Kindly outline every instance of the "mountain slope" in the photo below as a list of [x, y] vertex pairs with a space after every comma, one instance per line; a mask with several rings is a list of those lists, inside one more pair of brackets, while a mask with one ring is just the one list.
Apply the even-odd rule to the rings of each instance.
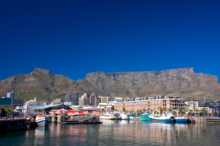
[[16, 94], [16, 98], [25, 99], [25, 100], [32, 99], [36, 96], [38, 100], [46, 101], [59, 97], [63, 98], [65, 94], [70, 94], [75, 91], [79, 93], [85, 92], [90, 93], [94, 92], [100, 95], [105, 95], [113, 97], [118, 96], [127, 97], [146, 96], [161, 95], [159, 94], [170, 95], [177, 95], [187, 97], [196, 97], [199, 99], [203, 99], [203, 97], [214, 99], [220, 99], [220, 85], [217, 77], [212, 75], [200, 73], [195, 73], [192, 68], [173, 69], [169, 70], [159, 71], [130, 72], [116, 73], [108, 73], [100, 72], [88, 73], [85, 79], [81, 79], [77, 81], [74, 81], [62, 75], [55, 75], [48, 70], [37, 68], [35, 68], [33, 72], [25, 75], [16, 75], [8, 78], [4, 80], [0, 81], [0, 96], [6, 96], [6, 93], [13, 90]]

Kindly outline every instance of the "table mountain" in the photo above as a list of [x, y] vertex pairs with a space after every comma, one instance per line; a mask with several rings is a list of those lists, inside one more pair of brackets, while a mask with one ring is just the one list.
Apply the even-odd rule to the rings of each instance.
[[100, 72], [88, 73], [85, 79], [81, 79], [77, 81], [74, 81], [62, 75], [55, 75], [48, 70], [37, 68], [35, 68], [33, 72], [25, 75], [16, 75], [8, 78], [4, 80], [0, 81], [0, 95], [5, 96], [7, 92], [14, 90], [17, 98], [30, 99], [36, 96], [40, 100], [50, 100], [58, 97], [62, 97], [66, 94], [72, 93], [75, 91], [79, 93], [87, 92], [90, 93], [94, 92], [100, 95], [105, 95], [113, 97], [117, 96], [126, 97], [146, 96], [161, 95], [175, 95], [187, 97], [195, 97], [202, 100], [204, 96], [207, 99], [220, 99], [220, 85], [217, 76], [201, 73], [195, 73], [192, 68], [187, 68], [175, 69], [160, 71], [127, 72], [115, 73], [108, 73]]

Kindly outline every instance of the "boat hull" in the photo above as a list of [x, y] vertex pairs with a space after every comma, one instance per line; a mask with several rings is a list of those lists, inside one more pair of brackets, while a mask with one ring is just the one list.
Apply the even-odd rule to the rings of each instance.
[[149, 121], [150, 120], [149, 115], [141, 115], [139, 120], [142, 121]]
[[175, 120], [172, 116], [172, 118], [158, 117], [155, 117], [149, 116], [150, 121], [155, 122], [172, 122], [170, 123], [175, 122]]
[[129, 116], [125, 115], [126, 114], [121, 114], [121, 119], [124, 120], [129, 120]]
[[175, 118], [176, 123], [187, 123], [188, 122], [188, 118]]
[[36, 122], [38, 126], [43, 127], [48, 126], [49, 125], [50, 119], [47, 117], [39, 117], [41, 118], [36, 118]]

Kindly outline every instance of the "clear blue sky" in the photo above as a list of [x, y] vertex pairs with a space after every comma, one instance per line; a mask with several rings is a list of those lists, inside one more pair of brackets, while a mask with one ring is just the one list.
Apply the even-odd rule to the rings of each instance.
[[220, 77], [220, 59], [219, 55], [220, 51], [220, 1], [218, 0], [156, 0], [73, 0], [60, 1], [62, 0], [12, 0], [0, 0], [0, 48], [1, 52], [0, 75], [1, 80], [16, 74], [26, 74], [31, 72], [36, 67], [50, 70], [55, 74], [61, 74], [67, 76], [72, 79], [77, 80], [85, 77], [87, 73], [99, 71], [108, 72], [151, 71], [156, 71], [179, 68], [194, 67], [195, 72], [199, 72], [208, 73]]

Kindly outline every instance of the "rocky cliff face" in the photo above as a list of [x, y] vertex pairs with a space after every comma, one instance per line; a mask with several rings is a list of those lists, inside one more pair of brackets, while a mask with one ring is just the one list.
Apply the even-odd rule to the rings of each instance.
[[195, 73], [192, 68], [174, 69], [170, 70], [158, 71], [130, 72], [118, 73], [109, 73], [99, 72], [91, 73], [87, 74], [86, 78], [74, 81], [62, 75], [55, 75], [48, 70], [37, 68], [34, 71], [26, 75], [16, 75], [8, 78], [4, 80], [0, 81], [0, 96], [6, 96], [6, 93], [13, 90], [16, 94], [16, 98], [26, 99], [31, 99], [35, 96], [37, 96], [38, 100], [49, 100], [53, 98], [62, 97], [66, 94], [74, 93], [72, 91], [77, 91], [79, 93], [87, 92], [89, 93], [94, 92], [100, 95], [105, 95], [113, 97], [118, 96], [127, 97], [145, 96], [162, 95], [160, 94], [169, 95], [176, 95], [188, 97], [194, 97], [201, 98], [203, 97], [215, 99], [220, 99], [220, 85], [216, 76], [200, 73]]
[[158, 95], [162, 94], [167, 95], [194, 96], [200, 97], [205, 95], [212, 97], [219, 97], [220, 91], [220, 85], [216, 76], [200, 73], [195, 73], [192, 68], [185, 68], [181, 69], [175, 69], [160, 71], [153, 71], [135, 72], [113, 73], [107, 73], [99, 72], [91, 73], [87, 74], [85, 79], [89, 82], [95, 87], [96, 87], [98, 91], [108, 94], [118, 96], [116, 95], [133, 96], [143, 96]]

